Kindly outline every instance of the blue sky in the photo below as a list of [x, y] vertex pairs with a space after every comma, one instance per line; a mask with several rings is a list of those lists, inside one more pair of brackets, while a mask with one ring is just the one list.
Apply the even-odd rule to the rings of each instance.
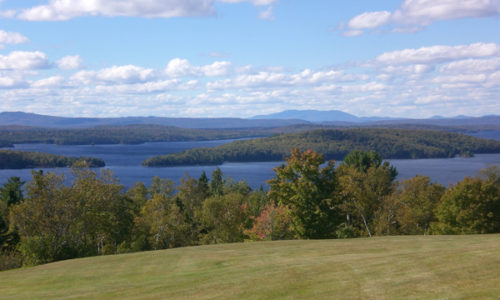
[[0, 0], [0, 111], [22, 111], [63, 116], [104, 116], [244, 117], [293, 109], [341, 110], [360, 116], [427, 117], [440, 116], [500, 114], [500, 0], [407, 0], [363, 1], [223, 0], [119, 0]]

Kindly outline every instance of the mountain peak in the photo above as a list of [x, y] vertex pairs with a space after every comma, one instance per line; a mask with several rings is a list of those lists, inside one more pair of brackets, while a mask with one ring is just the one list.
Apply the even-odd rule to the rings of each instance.
[[333, 122], [337, 121], [344, 122], [355, 122], [359, 121], [359, 117], [342, 111], [336, 110], [323, 111], [313, 110], [286, 110], [281, 112], [264, 115], [258, 115], [251, 118], [254, 119], [299, 119], [312, 122]]

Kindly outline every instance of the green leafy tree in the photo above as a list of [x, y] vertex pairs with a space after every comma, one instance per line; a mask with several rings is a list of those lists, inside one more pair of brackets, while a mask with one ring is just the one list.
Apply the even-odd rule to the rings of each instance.
[[205, 200], [203, 204], [201, 216], [201, 222], [204, 227], [202, 239], [202, 243], [211, 244], [222, 243], [239, 242], [243, 241], [244, 235], [244, 222], [246, 217], [246, 213], [243, 195], [235, 193], [230, 193], [220, 196], [213, 196]]
[[149, 194], [151, 198], [155, 195], [158, 194], [168, 198], [172, 197], [175, 192], [175, 183], [169, 179], [161, 179], [160, 177], [156, 176], [152, 179], [152, 181], [149, 190]]
[[134, 214], [137, 215], [140, 211], [141, 207], [145, 204], [148, 199], [149, 192], [145, 184], [141, 182], [138, 182], [126, 192], [126, 196], [131, 200], [133, 207]]
[[133, 225], [134, 205], [131, 200], [122, 193], [123, 188], [118, 181], [109, 170], [102, 171], [99, 175], [92, 170], [85, 168], [76, 168], [72, 170], [76, 179], [71, 188], [71, 196], [77, 206], [78, 212], [80, 213], [78, 221], [73, 226], [74, 232], [79, 233], [86, 232], [85, 243], [88, 247], [88, 254], [111, 254], [117, 252], [119, 244], [130, 237], [130, 233]]
[[184, 217], [179, 208], [172, 199], [161, 194], [154, 194], [152, 198], [148, 200], [142, 209], [139, 217], [135, 221], [136, 225], [144, 232], [147, 238], [148, 242], [152, 249], [163, 249], [182, 246], [186, 245], [186, 235], [190, 226], [184, 222]]
[[301, 152], [297, 149], [292, 149], [290, 157], [286, 158], [286, 163], [274, 169], [276, 177], [268, 181], [270, 188], [268, 195], [270, 199], [279, 205], [283, 205], [289, 208], [292, 222], [292, 228], [296, 236], [300, 238], [329, 238], [334, 236], [335, 229], [340, 222], [338, 206], [338, 184], [334, 167], [334, 162], [330, 161], [322, 169], [321, 166], [325, 161], [321, 155], [312, 151]]
[[116, 253], [120, 244], [130, 236], [130, 231], [133, 224], [132, 213], [133, 209], [128, 199], [121, 193], [122, 187], [109, 171], [103, 172], [98, 176], [94, 171], [84, 168], [74, 168], [74, 182], [68, 186], [64, 184], [65, 180], [64, 176], [49, 172], [45, 174], [41, 172], [33, 172], [33, 180], [26, 185], [26, 196], [22, 202], [13, 206], [10, 212], [11, 227], [16, 229], [21, 237], [20, 248], [27, 264], [35, 264], [70, 258], [100, 254]]
[[180, 207], [186, 222], [189, 226], [189, 231], [187, 234], [187, 244], [197, 244], [199, 239], [200, 229], [201, 231], [200, 217], [202, 205], [207, 195], [208, 189], [208, 185], [206, 185], [206, 190], [204, 186], [200, 187], [200, 184], [204, 185], [204, 181], [197, 180], [186, 175], [185, 178], [181, 178], [181, 185], [178, 186], [178, 192], [176, 196], [176, 200]]
[[73, 224], [78, 218], [78, 208], [73, 201], [71, 196], [70, 189], [64, 186], [64, 176], [53, 173], [32, 172], [33, 180], [26, 185], [26, 198], [20, 203], [12, 207], [10, 211], [10, 226], [18, 232], [21, 238], [20, 245], [20, 249], [25, 259], [25, 263], [30, 264], [35, 264], [44, 263], [52, 261], [77, 257], [82, 246], [86, 246], [78, 243], [81, 239], [75, 239], [71, 234], [71, 228]]
[[345, 157], [344, 161], [338, 168], [340, 186], [342, 191], [341, 193], [343, 203], [339, 206], [343, 209], [346, 216], [345, 228], [354, 228], [353, 232], [362, 232], [363, 227], [369, 236], [373, 236], [374, 219], [375, 213], [378, 210], [385, 198], [391, 194], [393, 190], [393, 181], [397, 175], [397, 171], [387, 163], [382, 163], [381, 156], [374, 152], [354, 151]]
[[434, 233], [449, 234], [462, 234], [485, 233], [491, 233], [500, 232], [500, 190], [494, 181], [484, 181], [478, 178], [474, 178], [466, 177], [463, 181], [459, 182], [447, 190], [444, 194], [437, 208], [436, 213], [438, 221], [432, 226]]
[[443, 186], [438, 183], [431, 183], [430, 178], [425, 176], [415, 176], [415, 177], [405, 180], [398, 184], [396, 191], [390, 196], [385, 198], [378, 212], [377, 229], [377, 234], [428, 234], [431, 223], [436, 220], [434, 211], [438, 204], [445, 190]]

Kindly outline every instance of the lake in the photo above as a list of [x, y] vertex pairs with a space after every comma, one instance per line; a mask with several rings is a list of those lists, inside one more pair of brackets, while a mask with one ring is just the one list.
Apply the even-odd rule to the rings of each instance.
[[[146, 143], [138, 145], [81, 145], [77, 146], [42, 144], [25, 144], [15, 145], [15, 150], [30, 151], [35, 151], [72, 156], [90, 156], [105, 159], [106, 167], [111, 170], [124, 186], [130, 187], [140, 180], [148, 185], [154, 176], [158, 176], [162, 178], [168, 178], [176, 182], [186, 174], [196, 178], [204, 171], [209, 175], [218, 166], [190, 166], [159, 168], [146, 168], [141, 166], [141, 162], [152, 156], [171, 153], [198, 147], [212, 147], [228, 143], [234, 140], [219, 140], [215, 141], [181, 142]], [[389, 160], [397, 169], [399, 173], [398, 180], [410, 178], [418, 174], [428, 176], [433, 180], [447, 186], [461, 180], [467, 176], [473, 176], [481, 169], [493, 164], [500, 165], [500, 154], [478, 154], [471, 158], [462, 158], [462, 157], [443, 159]], [[283, 162], [254, 162], [252, 163], [225, 163], [219, 166], [225, 175], [237, 181], [245, 179], [254, 189], [264, 185], [266, 181], [274, 176], [273, 168], [281, 164]], [[15, 176], [21, 177], [25, 181], [29, 181], [31, 177], [31, 169], [15, 170], [0, 170], [0, 184], [5, 183], [10, 177]], [[500, 140], [500, 132], [480, 132], [471, 135]], [[65, 167], [58, 169], [43, 169], [46, 171], [69, 172]]]

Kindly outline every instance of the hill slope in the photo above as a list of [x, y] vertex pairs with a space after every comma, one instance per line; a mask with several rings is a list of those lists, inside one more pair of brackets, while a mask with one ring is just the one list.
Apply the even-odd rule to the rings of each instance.
[[159, 251], [69, 260], [30, 268], [0, 272], [0, 299], [59, 299], [63, 298], [82, 299], [211, 299], [215, 298], [232, 299], [238, 298], [265, 299], [298, 297], [312, 299], [409, 299], [431, 298], [451, 299], [493, 299], [500, 294], [500, 278], [497, 273], [500, 268], [500, 235], [476, 235], [472, 236], [431, 236], [389, 237], [366, 239], [290, 241], [234, 244], [181, 248]]

